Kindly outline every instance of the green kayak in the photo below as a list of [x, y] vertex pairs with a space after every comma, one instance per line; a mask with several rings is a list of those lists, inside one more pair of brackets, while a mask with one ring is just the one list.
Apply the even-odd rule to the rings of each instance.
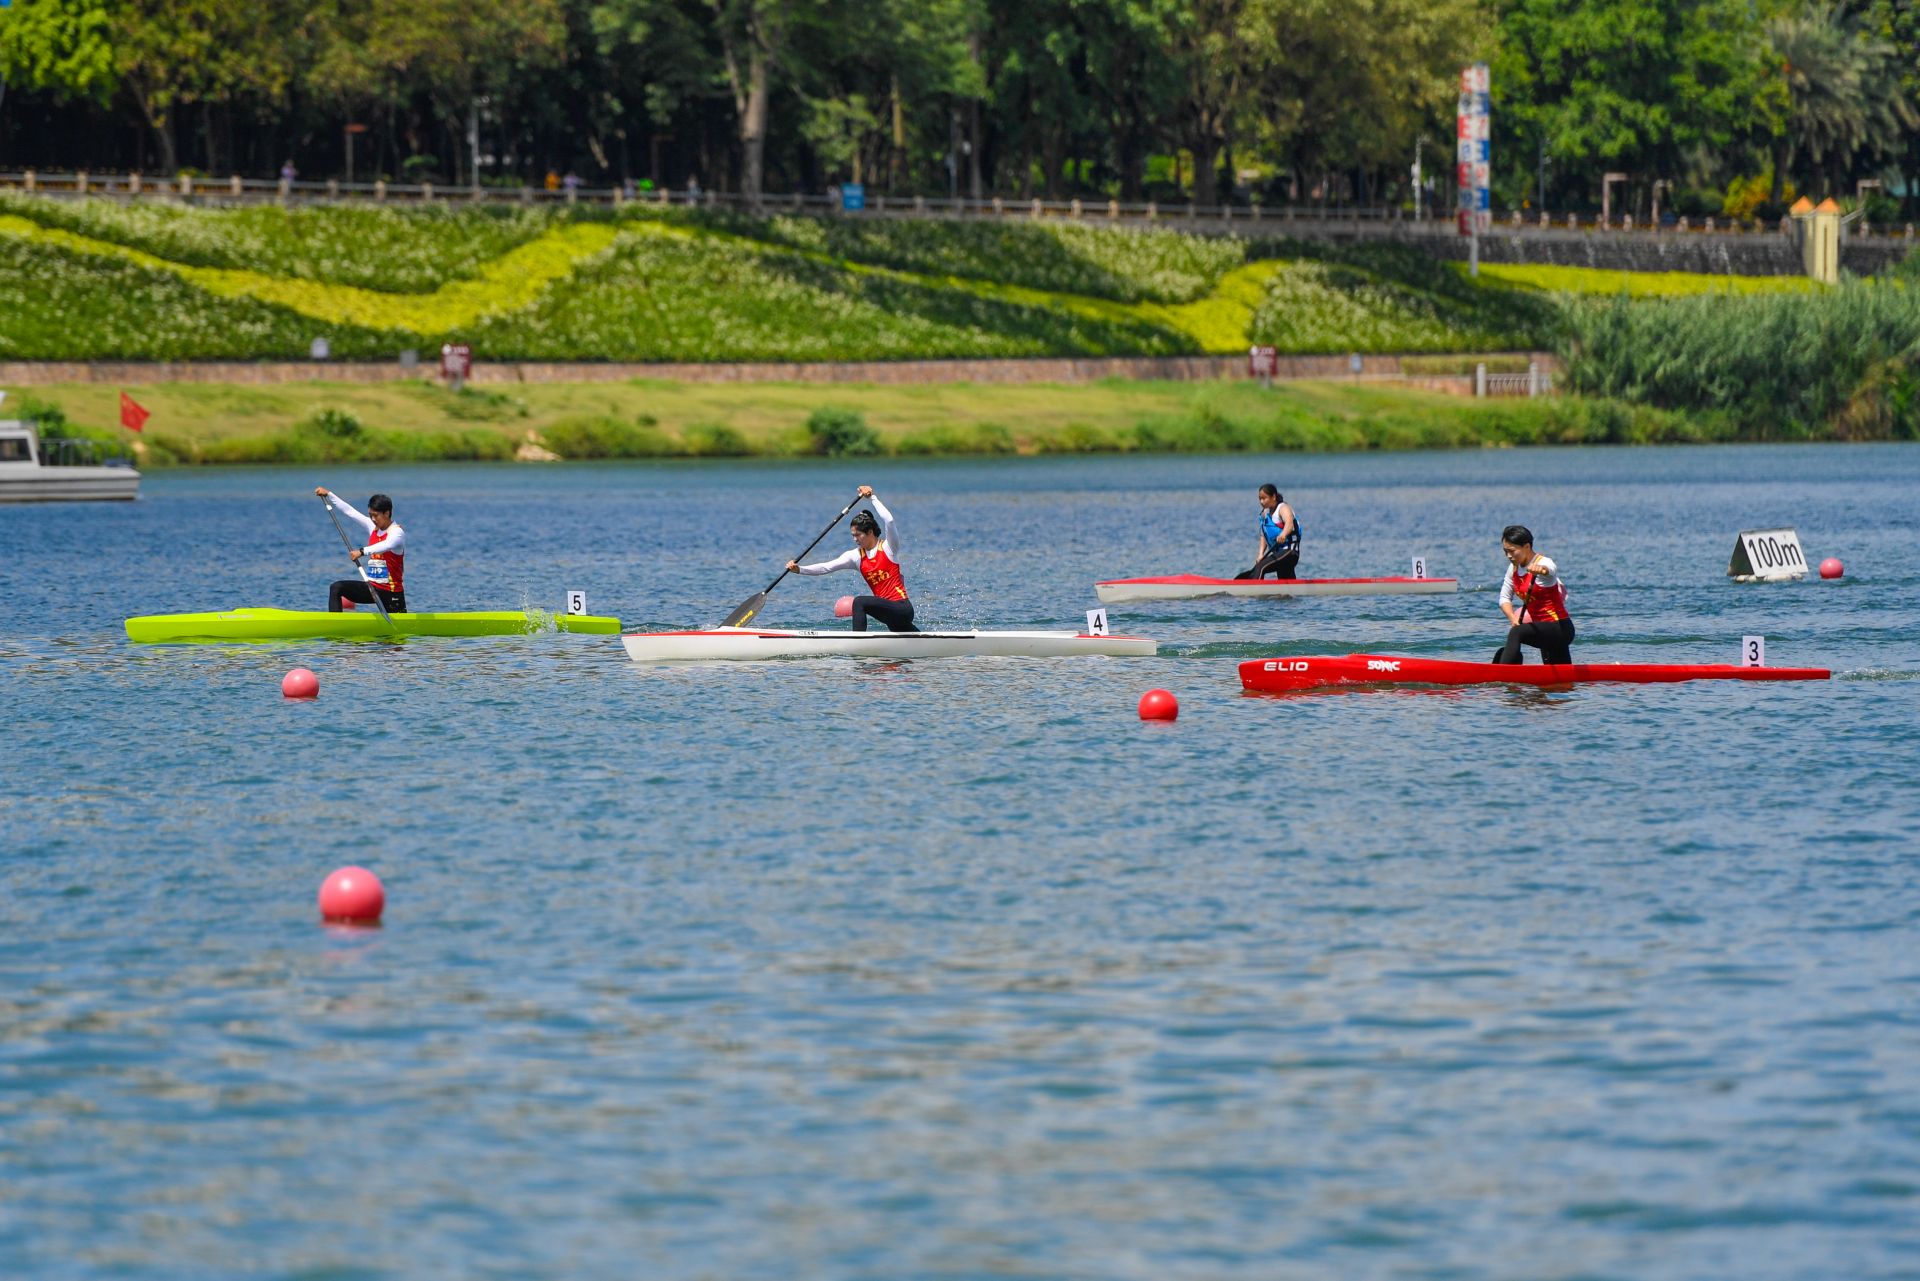
[[162, 643], [326, 639], [382, 639], [394, 637], [464, 637], [561, 631], [607, 635], [620, 633], [620, 620], [605, 616], [563, 615], [509, 611], [392, 614], [390, 624], [371, 608], [339, 613], [264, 608], [243, 608], [220, 612], [145, 616], [126, 619], [125, 630], [133, 642]]

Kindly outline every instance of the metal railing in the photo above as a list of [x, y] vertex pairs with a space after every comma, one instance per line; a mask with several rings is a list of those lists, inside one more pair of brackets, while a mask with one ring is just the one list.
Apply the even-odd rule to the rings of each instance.
[[1530, 361], [1525, 373], [1489, 373], [1486, 363], [1476, 363], [1473, 380], [1475, 397], [1533, 397], [1553, 395], [1556, 389], [1552, 370], [1535, 361]]
[[[1286, 234], [1290, 228], [1358, 235], [1454, 235], [1456, 223], [1451, 214], [1419, 218], [1397, 205], [1178, 203], [1000, 197], [977, 199], [868, 193], [859, 208], [848, 208], [835, 188], [825, 192], [764, 193], [756, 202], [736, 192], [618, 186], [481, 185], [257, 179], [234, 175], [216, 179], [187, 174], [159, 180], [143, 175], [22, 170], [0, 173], [0, 187], [57, 197], [180, 200], [209, 203], [308, 203], [340, 201], [419, 204], [454, 203], [626, 206], [877, 217], [1070, 219], [1075, 221], [1162, 225], [1247, 234]], [[1791, 222], [1684, 216], [1639, 223], [1630, 215], [1611, 218], [1577, 212], [1511, 210], [1492, 219], [1489, 235], [1596, 233], [1649, 235], [1782, 235], [1791, 233]], [[1875, 230], [1863, 222], [1848, 228], [1850, 237], [1916, 238], [1914, 223]]]
[[134, 461], [118, 443], [82, 438], [42, 438], [39, 442], [40, 465], [46, 467], [108, 466], [131, 467]]

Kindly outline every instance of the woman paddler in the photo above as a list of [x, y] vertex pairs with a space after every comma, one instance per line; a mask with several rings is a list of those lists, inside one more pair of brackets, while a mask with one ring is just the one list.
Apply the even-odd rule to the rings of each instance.
[[329, 587], [328, 612], [341, 612], [343, 600], [369, 605], [374, 603], [369, 587], [376, 592], [388, 613], [406, 613], [403, 578], [406, 531], [394, 520], [392, 501], [387, 495], [376, 493], [368, 499], [368, 514], [363, 514], [321, 485], [314, 492], [359, 527], [368, 540], [364, 547], [350, 549], [350, 557], [361, 564], [367, 580], [337, 580]]
[[856, 512], [850, 523], [855, 547], [828, 561], [805, 565], [789, 560], [786, 569], [806, 576], [822, 575], [849, 567], [856, 567], [871, 589], [871, 594], [853, 597], [851, 616], [852, 631], [866, 632], [868, 617], [878, 620], [893, 632], [914, 632], [914, 608], [905, 590], [894, 518], [870, 486], [862, 485], [857, 490], [859, 497], [869, 500], [873, 511]]
[[1270, 483], [1261, 485], [1258, 492], [1260, 538], [1253, 567], [1236, 575], [1236, 579], [1263, 579], [1270, 573], [1278, 579], [1293, 579], [1299, 558], [1300, 544], [1300, 530], [1297, 518], [1276, 487]]
[[1504, 528], [1501, 547], [1508, 562], [1498, 603], [1511, 623], [1504, 646], [1494, 660], [1498, 664], [1520, 664], [1523, 660], [1521, 646], [1530, 644], [1539, 650], [1543, 664], [1571, 664], [1570, 646], [1576, 629], [1567, 610], [1565, 587], [1554, 561], [1533, 551], [1533, 535], [1527, 527], [1515, 524]]

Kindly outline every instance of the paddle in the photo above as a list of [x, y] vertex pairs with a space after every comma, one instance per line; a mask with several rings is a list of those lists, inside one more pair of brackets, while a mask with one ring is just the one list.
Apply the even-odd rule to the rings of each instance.
[[[740, 627], [757, 615], [765, 606], [769, 593], [792, 571], [784, 569], [766, 588], [747, 599], [734, 609], [722, 622], [721, 627]], [[863, 499], [857, 494], [847, 505], [794, 560], [798, 561], [806, 557], [823, 538]]]
[[373, 586], [358, 558], [353, 556], [355, 549], [351, 541], [346, 534], [335, 512], [329, 496], [322, 496], [322, 502], [346, 548], [358, 575], [369, 588], [369, 594], [378, 611], [390, 629], [396, 628], [378, 592]]

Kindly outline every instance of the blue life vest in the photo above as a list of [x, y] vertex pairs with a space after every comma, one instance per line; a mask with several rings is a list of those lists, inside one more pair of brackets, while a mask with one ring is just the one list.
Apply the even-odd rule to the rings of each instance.
[[1280, 554], [1297, 549], [1300, 541], [1300, 523], [1296, 512], [1292, 533], [1282, 545], [1281, 539], [1284, 523], [1278, 518], [1278, 505], [1272, 513], [1262, 511], [1258, 520], [1261, 536], [1269, 554]]

